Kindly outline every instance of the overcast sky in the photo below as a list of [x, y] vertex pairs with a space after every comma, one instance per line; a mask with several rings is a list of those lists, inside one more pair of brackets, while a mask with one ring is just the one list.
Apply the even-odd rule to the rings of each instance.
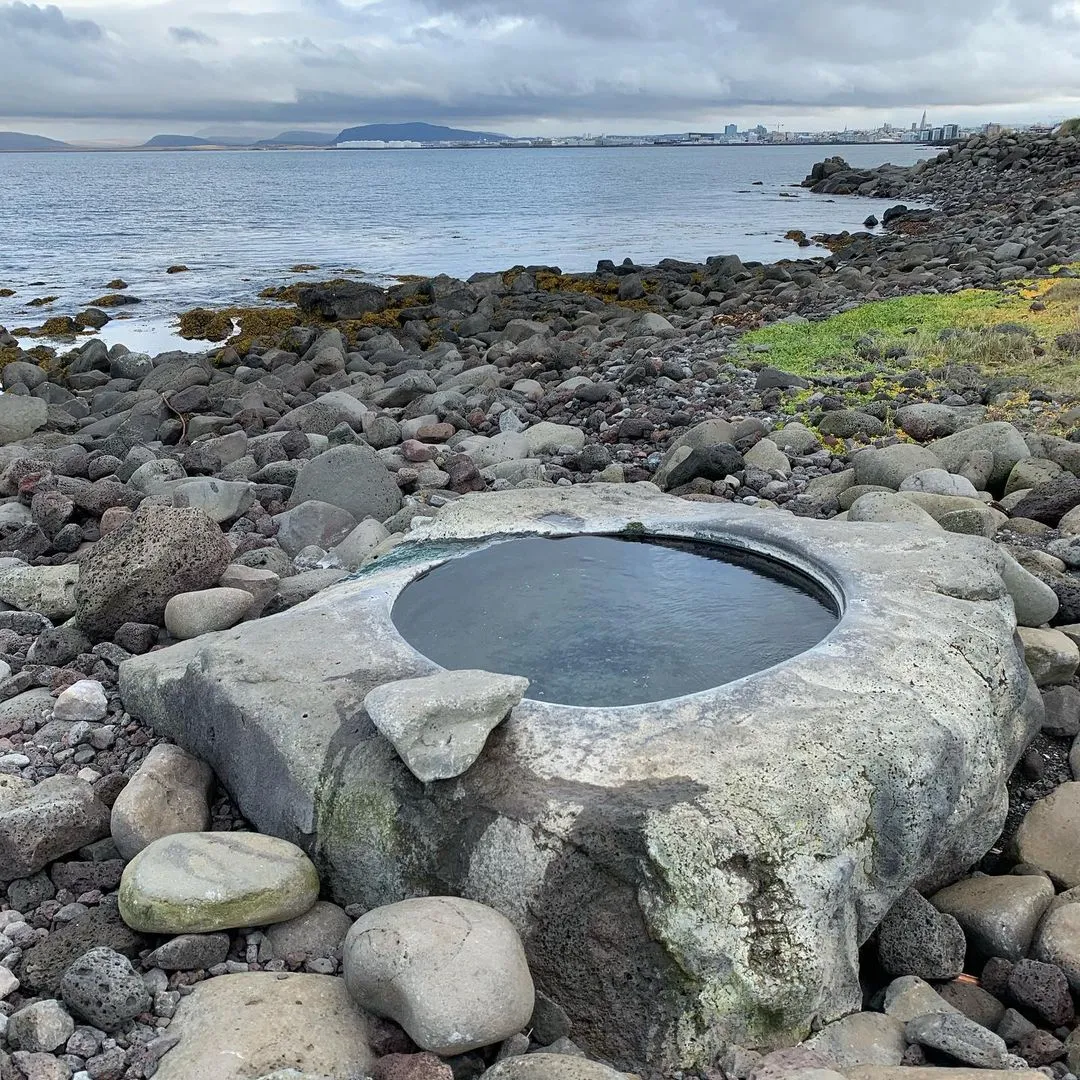
[[0, 127], [68, 138], [144, 137], [157, 132], [249, 132], [260, 135], [300, 126], [331, 130], [357, 123], [421, 120], [517, 134], [604, 133], [713, 130], [728, 122], [806, 129], [890, 122], [908, 126], [926, 107], [936, 123], [1058, 119], [1080, 112], [1080, 0], [365, 0], [70, 0], [58, 6], [0, 0]]

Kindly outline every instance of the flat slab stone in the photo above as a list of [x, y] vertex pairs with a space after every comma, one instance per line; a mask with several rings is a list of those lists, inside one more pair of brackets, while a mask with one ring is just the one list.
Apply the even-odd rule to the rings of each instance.
[[167, 1032], [180, 1036], [179, 1044], [165, 1055], [155, 1075], [158, 1080], [251, 1080], [286, 1068], [332, 1080], [355, 1080], [368, 1075], [375, 1058], [368, 1045], [371, 1019], [351, 1001], [342, 979], [327, 976], [254, 972], [222, 976], [199, 983], [190, 996], [183, 998]]
[[315, 867], [297, 846], [274, 837], [251, 833], [202, 833], [178, 833], [156, 840], [140, 851], [125, 868], [119, 891], [120, 912], [125, 922], [133, 929], [148, 933], [169, 934], [200, 933], [281, 922], [297, 917], [310, 909], [318, 897], [319, 881]]
[[[1007, 807], [1005, 779], [1041, 722], [1041, 702], [1013, 641], [1015, 622], [1000, 549], [985, 539], [883, 524], [836, 522], [665, 497], [648, 484], [511, 491], [457, 499], [371, 567], [283, 614], [132, 659], [119, 669], [124, 706], [210, 764], [254, 826], [302, 845], [316, 857], [334, 900], [372, 908], [432, 892], [465, 896], [500, 910], [519, 929], [537, 986], [568, 1010], [576, 1041], [591, 1055], [640, 1073], [707, 1067], [729, 1043], [766, 1047], [808, 1036], [813, 1017], [832, 1021], [861, 1007], [857, 952], [904, 889], [934, 890], [957, 878], [998, 840]], [[441, 670], [402, 640], [389, 615], [395, 598], [415, 576], [498, 536], [624, 533], [724, 542], [781, 559], [815, 578], [835, 597], [843, 613], [837, 628], [817, 646], [773, 668], [693, 696], [618, 708], [574, 708], [526, 699], [492, 733], [475, 764], [460, 778], [420, 785], [362, 707], [374, 687]]]

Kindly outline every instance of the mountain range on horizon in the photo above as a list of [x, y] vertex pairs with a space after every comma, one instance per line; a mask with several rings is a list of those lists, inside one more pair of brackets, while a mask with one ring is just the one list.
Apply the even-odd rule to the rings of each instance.
[[[192, 149], [218, 147], [253, 148], [298, 147], [326, 147], [352, 142], [501, 142], [509, 137], [501, 134], [452, 128], [419, 122], [413, 123], [373, 124], [346, 128], [337, 134], [305, 130], [287, 130], [271, 138], [251, 138], [233, 135], [210, 135], [202, 136], [165, 133], [156, 135], [134, 149]], [[79, 149], [80, 143], [66, 142], [24, 132], [0, 131], [0, 151]]]

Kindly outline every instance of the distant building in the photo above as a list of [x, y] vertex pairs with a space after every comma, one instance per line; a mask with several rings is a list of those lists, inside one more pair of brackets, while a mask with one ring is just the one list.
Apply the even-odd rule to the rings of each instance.
[[992, 122], [985, 125], [983, 131], [988, 136], [996, 136], [1001, 134], [1003, 130], [1002, 124]]
[[736, 137], [738, 134], [738, 128], [737, 124], [729, 124], [725, 126], [724, 133], [725, 137]]
[[755, 134], [762, 138], [768, 134], [767, 128], [763, 125], [758, 124], [753, 130]]
[[943, 125], [943, 136], [945, 140], [955, 140], [959, 138], [959, 126], [956, 124]]

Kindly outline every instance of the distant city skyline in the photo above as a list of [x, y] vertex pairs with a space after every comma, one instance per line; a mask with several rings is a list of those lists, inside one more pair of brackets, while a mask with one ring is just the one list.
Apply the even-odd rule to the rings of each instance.
[[738, 0], [623, 0], [616, 12], [589, 0], [253, 0], [60, 0], [59, 4], [0, 0], [0, 34], [6, 57], [0, 72], [0, 126], [71, 141], [144, 140], [157, 133], [240, 132], [257, 139], [291, 127], [330, 131], [356, 124], [413, 120], [541, 137], [590, 132], [614, 135], [685, 130], [721, 131], [729, 124], [798, 130], [873, 129], [886, 121], [905, 128], [927, 108], [932, 121], [960, 124], [1053, 122], [1080, 112], [1080, 0], [993, 0], [980, 6], [959, 0], [811, 0], [796, 5]]

